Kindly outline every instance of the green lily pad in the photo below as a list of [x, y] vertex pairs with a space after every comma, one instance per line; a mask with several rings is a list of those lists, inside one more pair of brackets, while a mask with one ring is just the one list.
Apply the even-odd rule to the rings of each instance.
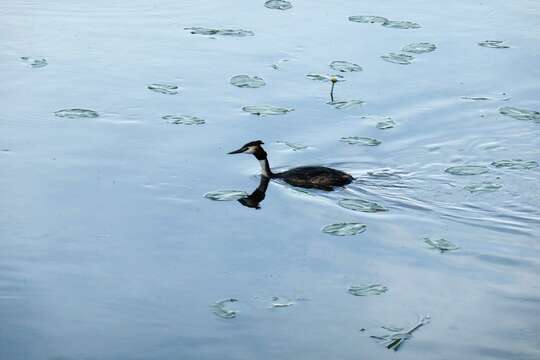
[[424, 53], [428, 53], [433, 51], [436, 50], [436, 45], [431, 43], [425, 42], [419, 42], [417, 43], [412, 43], [407, 45], [402, 48], [402, 51], [407, 52], [415, 53], [419, 54]]
[[394, 128], [396, 124], [392, 119], [387, 120], [381, 121], [377, 123], [376, 128], [383, 130], [387, 129]]
[[458, 248], [456, 245], [449, 241], [442, 238], [440, 239], [436, 239], [424, 238], [424, 242], [431, 248], [439, 250], [442, 252], [449, 251], [457, 250]]
[[420, 25], [414, 22], [408, 21], [387, 21], [383, 23], [382, 22], [382, 26], [389, 28], [404, 29], [416, 29], [421, 27]]
[[502, 187], [502, 186], [503, 185], [490, 182], [483, 182], [481, 183], [468, 185], [464, 187], [464, 189], [472, 193], [481, 192], [492, 192], [496, 191]]
[[172, 124], [191, 125], [200, 125], [205, 124], [205, 120], [194, 116], [186, 115], [166, 115], [161, 118], [168, 121]]
[[496, 167], [499, 168], [503, 168], [515, 170], [525, 170], [535, 168], [539, 166], [539, 165], [536, 161], [528, 160], [530, 161], [519, 159], [515, 159], [511, 160], [500, 160], [492, 162], [491, 165]]
[[35, 58], [24, 56], [20, 58], [22, 60], [29, 64], [31, 67], [36, 68], [42, 68], [48, 65], [48, 63], [46, 59], [44, 58], [37, 59]]
[[214, 304], [213, 303], [212, 307], [214, 314], [222, 318], [227, 319], [235, 318], [237, 316], [238, 312], [237, 310], [230, 310], [226, 308], [226, 305], [229, 304], [234, 303], [239, 301], [238, 299], [232, 298], [228, 298], [230, 299], [226, 299], [218, 301]]
[[342, 207], [350, 210], [364, 212], [368, 213], [383, 212], [388, 210], [381, 205], [377, 203], [359, 199], [343, 199], [338, 201], [338, 205]]
[[75, 118], [96, 118], [100, 115], [95, 111], [87, 109], [86, 109], [73, 108], [75, 109], [64, 109], [54, 112], [54, 115], [58, 117], [62, 117], [74, 119]]
[[324, 233], [336, 236], [349, 236], [356, 235], [362, 233], [367, 229], [367, 225], [358, 223], [338, 223], [327, 225], [321, 230]]
[[233, 190], [215, 190], [217, 191], [212, 191], [204, 194], [203, 196], [208, 199], [216, 201], [233, 201], [241, 199], [247, 197], [248, 195], [247, 193], [243, 191]]
[[353, 136], [349, 137], [342, 137], [339, 141], [344, 142], [353, 145], [374, 146], [380, 145], [382, 142], [379, 140], [372, 138], [366, 137], [362, 137]]
[[263, 105], [261, 106], [246, 106], [242, 107], [242, 110], [249, 113], [256, 115], [262, 116], [271, 115], [281, 115], [285, 114], [294, 110], [295, 109], [284, 108], [272, 106]]
[[511, 117], [518, 120], [522, 120], [540, 122], [540, 112], [531, 110], [523, 109], [512, 107], [503, 107], [499, 109], [499, 113], [503, 115]]
[[258, 88], [266, 85], [265, 81], [262, 78], [255, 76], [252, 77], [248, 75], [235, 75], [237, 76], [233, 76], [230, 80], [230, 83], [235, 86], [242, 88]]
[[484, 40], [486, 41], [479, 42], [478, 45], [483, 47], [490, 48], [496, 48], [498, 49], [509, 48], [509, 46], [504, 44], [504, 41], [496, 40]]
[[284, 0], [269, 0], [265, 2], [264, 6], [270, 9], [282, 10], [286, 10], [292, 8], [292, 4], [288, 1]]
[[341, 72], [357, 72], [362, 71], [362, 67], [356, 64], [346, 61], [332, 61], [329, 65], [332, 69]]
[[401, 53], [394, 53], [392, 52], [387, 55], [379, 56], [385, 61], [397, 64], [403, 65], [407, 65], [411, 64], [414, 59], [414, 57], [413, 56]]
[[157, 84], [152, 84], [147, 86], [148, 89], [154, 92], [160, 93], [161, 94], [174, 95], [179, 93], [178, 88], [179, 90], [179, 87], [175, 85], [164, 84], [160, 84], [156, 83]]
[[454, 175], [458, 175], [462, 176], [469, 175], [478, 175], [483, 174], [488, 172], [489, 170], [486, 166], [466, 165], [462, 166], [456, 166], [445, 169], [445, 172]]
[[373, 285], [355, 286], [350, 286], [348, 290], [347, 290], [349, 294], [356, 296], [380, 295], [388, 291], [387, 287], [380, 284], [371, 284]]
[[294, 151], [298, 151], [303, 150], [308, 148], [308, 146], [306, 145], [284, 141], [276, 141], [276, 143], [285, 145]]
[[381, 24], [389, 21], [387, 18], [379, 16], [373, 16], [359, 15], [357, 16], [351, 16], [347, 19], [352, 22], [365, 23], [381, 23]]
[[193, 27], [188, 27], [183, 30], [189, 30], [191, 34], [206, 35], [217, 35], [235, 37], [239, 37], [254, 36], [254, 33], [252, 31], [241, 29], [219, 29], [215, 28]]
[[345, 109], [357, 106], [363, 105], [365, 102], [361, 100], [342, 100], [340, 101], [331, 101], [327, 103], [327, 104], [332, 106], [337, 109]]

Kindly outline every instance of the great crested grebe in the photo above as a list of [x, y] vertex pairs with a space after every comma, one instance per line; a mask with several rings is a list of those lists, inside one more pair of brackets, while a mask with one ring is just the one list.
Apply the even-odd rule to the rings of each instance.
[[330, 191], [334, 190], [334, 187], [340, 187], [351, 183], [354, 178], [350, 175], [344, 172], [331, 168], [319, 166], [304, 166], [298, 167], [279, 173], [273, 173], [269, 165], [266, 152], [262, 147], [263, 142], [259, 140], [247, 143], [239, 149], [228, 153], [231, 154], [238, 154], [240, 153], [253, 154], [259, 161], [261, 168], [262, 176], [272, 179], [275, 178], [282, 179], [287, 183], [297, 187], [322, 189], [320, 190]]

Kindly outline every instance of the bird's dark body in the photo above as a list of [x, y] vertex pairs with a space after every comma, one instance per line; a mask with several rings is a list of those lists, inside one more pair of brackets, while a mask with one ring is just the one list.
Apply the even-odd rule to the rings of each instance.
[[305, 188], [314, 188], [329, 191], [334, 190], [334, 187], [339, 187], [347, 185], [353, 181], [353, 177], [350, 175], [344, 172], [330, 168], [319, 166], [301, 166], [279, 173], [273, 175], [273, 177], [282, 179], [287, 183], [293, 186]]

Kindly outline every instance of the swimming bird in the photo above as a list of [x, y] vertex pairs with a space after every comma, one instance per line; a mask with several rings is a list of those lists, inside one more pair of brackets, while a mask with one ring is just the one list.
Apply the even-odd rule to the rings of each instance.
[[327, 191], [332, 191], [336, 187], [344, 186], [352, 182], [353, 178], [351, 175], [339, 170], [321, 166], [304, 166], [298, 167], [279, 173], [273, 173], [270, 167], [267, 157], [267, 153], [262, 147], [263, 141], [257, 140], [246, 144], [237, 150], [229, 152], [228, 154], [238, 154], [242, 153], [249, 154], [253, 154], [260, 164], [262, 176], [272, 179], [280, 179], [293, 186], [305, 188], [314, 188]]

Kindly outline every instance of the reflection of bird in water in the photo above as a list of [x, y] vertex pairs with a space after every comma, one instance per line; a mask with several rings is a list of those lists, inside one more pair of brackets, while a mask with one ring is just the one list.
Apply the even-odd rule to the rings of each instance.
[[289, 184], [294, 186], [306, 188], [314, 188], [328, 191], [332, 191], [335, 187], [344, 186], [352, 182], [353, 177], [347, 173], [327, 167], [317, 166], [304, 166], [298, 167], [279, 173], [272, 172], [267, 159], [267, 153], [262, 147], [263, 142], [259, 140], [247, 143], [239, 149], [231, 152], [228, 154], [237, 154], [241, 153], [252, 154], [258, 159], [261, 167], [262, 176], [272, 179], [282, 179]]
[[267, 189], [270, 180], [271, 179], [265, 176], [261, 176], [259, 185], [249, 196], [239, 199], [238, 202], [247, 207], [258, 209], [260, 208], [259, 204], [264, 200]]

